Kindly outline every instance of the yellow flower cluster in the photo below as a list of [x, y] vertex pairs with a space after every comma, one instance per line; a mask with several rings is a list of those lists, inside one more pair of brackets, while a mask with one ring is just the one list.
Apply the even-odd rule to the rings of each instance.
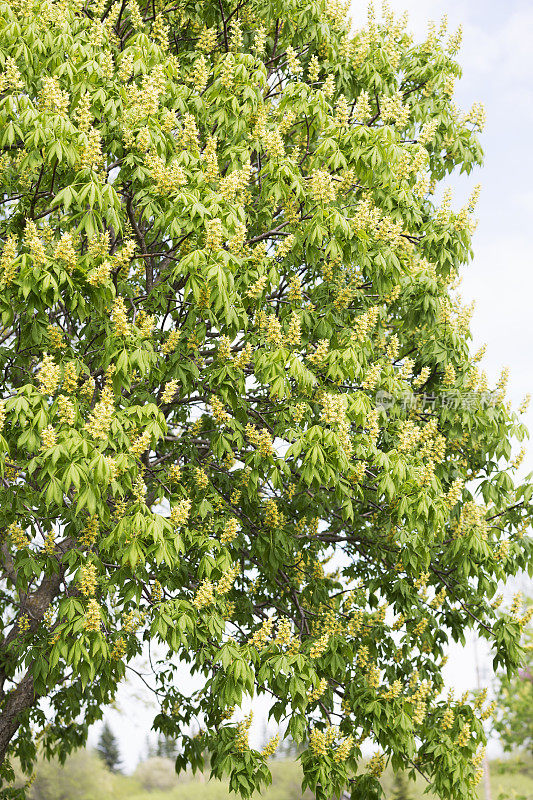
[[285, 258], [292, 249], [294, 245], [296, 240], [294, 234], [288, 234], [278, 246], [275, 254], [276, 258], [282, 259]]
[[424, 721], [427, 711], [427, 699], [432, 690], [432, 684], [428, 681], [423, 681], [415, 693], [411, 696], [410, 701], [414, 704], [413, 717], [413, 722], [420, 724]]
[[199, 36], [197, 42], [197, 48], [205, 52], [210, 52], [216, 47], [218, 34], [216, 28], [208, 28], [204, 26], [204, 27]]
[[93, 286], [101, 286], [105, 284], [110, 280], [112, 265], [110, 261], [106, 259], [99, 265], [93, 268], [87, 275], [87, 282]]
[[287, 333], [286, 341], [291, 345], [295, 346], [301, 343], [301, 321], [299, 313], [295, 311], [291, 315], [289, 327]]
[[349, 125], [350, 115], [350, 108], [346, 97], [342, 93], [338, 99], [335, 108], [335, 123], [341, 127]]
[[459, 478], [454, 480], [450, 488], [445, 496], [445, 501], [449, 508], [453, 508], [459, 501], [461, 499], [464, 486], [464, 480]]
[[80, 160], [80, 169], [89, 169], [97, 167], [101, 165], [103, 159], [102, 152], [102, 138], [100, 132], [92, 126], [85, 135], [85, 141], [81, 149]]
[[488, 532], [489, 526], [486, 516], [486, 510], [484, 506], [478, 505], [474, 502], [468, 502], [463, 505], [458, 522], [453, 531], [454, 538], [458, 538], [464, 536], [471, 532], [475, 531], [482, 540], [486, 540]]
[[92, 597], [88, 602], [87, 608], [85, 613], [84, 626], [87, 631], [99, 631], [101, 626], [101, 610], [97, 601]]
[[430, 608], [437, 609], [441, 607], [447, 595], [446, 587], [443, 587], [435, 596], [430, 603]]
[[53, 256], [55, 260], [62, 261], [66, 266], [69, 273], [73, 271], [77, 263], [77, 256], [74, 246], [72, 234], [69, 232], [64, 232], [61, 236], [54, 250]]
[[368, 436], [371, 444], [374, 446], [376, 445], [379, 434], [379, 423], [378, 425], [379, 412], [376, 408], [367, 413], [366, 424], [368, 431]]
[[98, 516], [90, 517], [79, 538], [80, 545], [89, 548], [93, 546], [97, 538], [99, 530], [99, 520]]
[[354, 739], [352, 735], [350, 735], [344, 739], [344, 740], [334, 752], [334, 761], [337, 763], [341, 763], [345, 761], [349, 756], [353, 748], [354, 743]]
[[263, 622], [261, 626], [252, 636], [248, 641], [249, 645], [254, 647], [258, 650], [262, 650], [267, 644], [271, 638], [274, 622], [273, 618], [268, 618]]
[[456, 740], [456, 744], [460, 747], [466, 747], [470, 741], [471, 737], [471, 731], [469, 723], [465, 723], [462, 727], [460, 732]]
[[320, 657], [324, 654], [328, 647], [331, 635], [330, 631], [326, 631], [313, 645], [310, 650], [309, 654], [310, 658], [315, 659]]
[[316, 687], [308, 692], [307, 697], [310, 703], [318, 701], [322, 696], [326, 690], [327, 686], [327, 681], [325, 678], [321, 678]]
[[257, 449], [261, 456], [266, 458], [275, 456], [275, 451], [273, 441], [269, 433], [266, 428], [258, 429], [250, 423], [248, 423], [245, 430], [246, 434], [252, 445]]
[[235, 741], [235, 745], [237, 752], [244, 753], [249, 749], [248, 738], [249, 730], [251, 726], [253, 718], [253, 712], [250, 712], [241, 723], [239, 723], [237, 730], [237, 735]]
[[18, 617], [17, 622], [17, 627], [20, 633], [26, 633], [30, 628], [30, 622], [28, 614], [23, 613]]
[[316, 728], [314, 728], [309, 735], [309, 748], [313, 754], [317, 757], [325, 756], [327, 753], [327, 741], [326, 734], [322, 731]]
[[326, 203], [333, 202], [336, 198], [336, 189], [334, 181], [331, 175], [327, 172], [323, 170], [315, 170], [311, 176], [311, 193], [315, 201]]
[[293, 638], [291, 622], [286, 617], [282, 617], [278, 623], [276, 635], [274, 642], [276, 644], [280, 647], [288, 647], [291, 643]]
[[0, 288], [11, 284], [15, 276], [16, 272], [15, 260], [17, 256], [17, 238], [13, 235], [9, 235], [6, 240], [0, 261]]
[[266, 130], [264, 127], [261, 132], [261, 142], [267, 154], [271, 156], [274, 159], [280, 160], [284, 158], [285, 154], [285, 148], [282, 136], [278, 127], [273, 130]]
[[174, 352], [179, 342], [180, 336], [180, 331], [171, 331], [166, 340], [161, 347], [163, 354], [167, 355], [172, 352]]
[[173, 379], [165, 384], [165, 387], [160, 400], [164, 403], [170, 403], [174, 398], [176, 394], [179, 385], [179, 381], [177, 379]]
[[213, 219], [206, 221], [205, 227], [206, 231], [205, 244], [205, 248], [212, 250], [221, 250], [223, 239], [223, 230], [221, 221], [218, 217]]
[[307, 355], [308, 360], [316, 366], [320, 366], [324, 362], [328, 355], [329, 351], [329, 340], [323, 339], [319, 340], [318, 344], [314, 352], [308, 356]]
[[293, 76], [298, 77], [303, 73], [303, 68], [299, 60], [293, 47], [289, 45], [286, 49], [285, 54], [287, 61], [289, 69]]
[[278, 747], [280, 738], [278, 733], [275, 736], [271, 738], [261, 752], [262, 756], [266, 759], [274, 755]]
[[353, 344], [363, 342], [364, 340], [371, 332], [376, 325], [379, 313], [379, 308], [375, 306], [367, 310], [364, 314], [360, 315], [354, 320], [353, 327], [353, 331], [351, 335], [351, 340]]
[[217, 423], [222, 424], [229, 422], [231, 418], [225, 409], [223, 404], [219, 398], [215, 395], [213, 395], [210, 400], [210, 404], [212, 413]]
[[110, 651], [110, 658], [113, 660], [121, 660], [125, 656], [127, 649], [127, 645], [126, 641], [123, 636], [119, 636], [114, 643]]
[[237, 518], [231, 518], [226, 521], [220, 540], [222, 544], [227, 544], [231, 542], [235, 539], [238, 534], [239, 530], [239, 524]]
[[7, 529], [7, 534], [17, 550], [25, 549], [29, 545], [30, 541], [28, 536], [24, 530], [20, 526], [15, 523], [11, 523]]
[[175, 527], [183, 526], [188, 520], [192, 504], [191, 499], [183, 499], [178, 502], [178, 504], [171, 509], [170, 520]]
[[422, 368], [422, 369], [417, 377], [413, 381], [413, 387], [418, 388], [425, 384], [430, 374], [430, 368], [426, 366]]
[[71, 427], [74, 424], [76, 413], [74, 405], [70, 399], [66, 395], [60, 394], [57, 399], [57, 411], [60, 422]]
[[392, 685], [387, 690], [383, 690], [381, 694], [383, 699], [388, 700], [395, 699], [399, 697], [402, 691], [402, 683], [400, 679], [394, 681]]
[[132, 486], [132, 493], [136, 501], [140, 504], [144, 503], [147, 492], [147, 487], [141, 475], [138, 475]]
[[369, 761], [367, 765], [367, 772], [372, 776], [377, 778], [381, 777], [385, 767], [385, 755], [378, 752], [373, 755]]
[[111, 316], [113, 323], [115, 336], [129, 336], [131, 332], [130, 324], [127, 319], [124, 298], [119, 295], [115, 299]]
[[245, 246], [247, 231], [245, 224], [241, 222], [237, 222], [235, 225], [235, 230], [233, 235], [228, 240], [228, 249], [236, 255], [243, 254]]
[[52, 356], [45, 353], [43, 359], [40, 370], [37, 374], [37, 378], [39, 383], [39, 389], [42, 394], [53, 395], [57, 389], [60, 381], [60, 367], [56, 364], [55, 364]]
[[522, 401], [518, 408], [518, 413], [520, 414], [524, 414], [527, 410], [530, 404], [531, 400], [531, 394], [527, 394]]
[[55, 325], [48, 325], [47, 330], [48, 337], [50, 341], [53, 350], [58, 350], [62, 349], [66, 346], [63, 340], [63, 333], [60, 327]]
[[62, 116], [66, 116], [70, 100], [68, 92], [61, 90], [57, 77], [42, 77], [42, 87], [39, 96], [39, 103], [43, 110], [47, 110]]
[[199, 468], [195, 468], [194, 475], [195, 482], [197, 487], [201, 490], [206, 489], [209, 484], [209, 480], [207, 474], [203, 468], [197, 467]]
[[8, 90], [18, 91], [23, 89], [24, 85], [21, 74], [12, 56], [5, 59], [5, 71], [0, 74], [0, 92], [4, 92]]
[[137, 609], [131, 609], [126, 615], [123, 622], [123, 629], [126, 634], [130, 634], [135, 632], [144, 622], [146, 615], [145, 613], [140, 611]]
[[240, 567], [238, 564], [234, 564], [234, 565], [224, 572], [217, 584], [216, 589], [216, 593], [219, 595], [223, 595], [228, 593], [232, 587], [235, 580], [240, 571]]
[[248, 163], [239, 169], [231, 172], [221, 179], [219, 186], [220, 195], [227, 201], [232, 201], [237, 194], [244, 192], [250, 181], [251, 173], [251, 165]]
[[168, 480], [172, 483], [179, 483], [181, 479], [181, 468], [178, 464], [174, 464], [169, 467], [168, 473]]
[[90, 562], [80, 568], [78, 579], [78, 586], [81, 593], [88, 597], [94, 596], [97, 588], [97, 571], [94, 563]]
[[103, 232], [96, 233], [89, 239], [88, 255], [92, 258], [96, 258], [108, 255], [110, 246], [110, 235], [108, 230]]
[[454, 714], [453, 709], [448, 705], [445, 711], [441, 722], [441, 726], [444, 730], [448, 730], [453, 726], [454, 718]]
[[57, 435], [55, 430], [52, 425], [48, 425], [41, 433], [41, 451], [46, 452], [49, 448], [53, 448], [57, 443]]
[[154, 181], [155, 186], [158, 192], [163, 195], [168, 195], [176, 193], [186, 182], [186, 178], [185, 173], [182, 167], [176, 163], [166, 164], [164, 159], [152, 150], [145, 155], [145, 163]]
[[85, 429], [94, 440], [103, 440], [107, 438], [112, 422], [114, 407], [114, 396], [112, 388], [107, 382], [102, 392], [100, 401], [96, 404], [84, 426], [84, 431]]
[[192, 605], [198, 610], [214, 602], [214, 592], [215, 588], [212, 582], [207, 579], [204, 579], [198, 589], [192, 602]]
[[272, 529], [276, 529], [283, 526], [285, 523], [285, 517], [282, 512], [279, 511], [275, 500], [269, 498], [265, 505], [265, 524]]
[[151, 599], [153, 603], [157, 603], [161, 602], [163, 595], [163, 589], [160, 582], [156, 579], [153, 584], [151, 588]]
[[219, 173], [219, 168], [216, 150], [217, 146], [217, 136], [209, 136], [207, 140], [206, 145], [201, 155], [201, 159], [204, 163], [204, 176], [206, 181], [209, 182], [214, 181], [217, 177]]
[[135, 438], [131, 443], [129, 447], [129, 451], [135, 458], [139, 458], [147, 449], [150, 443], [151, 439], [151, 435], [149, 431], [145, 431], [145, 432]]
[[361, 388], [366, 390], [373, 391], [376, 387], [380, 378], [382, 370], [382, 366], [379, 362], [375, 362], [366, 372], [363, 380], [361, 384]]

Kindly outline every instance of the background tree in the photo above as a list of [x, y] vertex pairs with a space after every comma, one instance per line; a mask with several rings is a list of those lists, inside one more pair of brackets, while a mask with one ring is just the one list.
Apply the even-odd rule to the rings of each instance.
[[175, 739], [167, 735], [160, 734], [157, 742], [155, 755], [160, 757], [173, 759], [177, 754], [177, 744]]
[[[179, 741], [178, 767], [201, 767], [207, 752], [214, 777], [230, 774], [231, 788], [246, 796], [270, 779], [267, 761], [277, 740], [258, 753], [247, 743], [250, 720], [241, 710], [245, 696], [264, 692], [272, 701], [270, 716], [300, 745], [304, 782], [321, 800], [348, 787], [360, 799], [377, 796], [384, 762], [423, 773], [441, 797], [474, 798], [486, 711], [466, 699], [443, 701], [441, 672], [446, 644], [473, 626], [493, 644], [495, 662], [513, 671], [520, 661], [520, 619], [491, 608], [497, 582], [528, 564], [532, 486], [515, 482], [512, 440], [526, 435], [517, 415], [504, 400], [505, 374], [491, 392], [469, 345], [468, 312], [453, 291], [461, 265], [468, 262], [476, 194], [458, 211], [435, 188], [452, 170], [469, 171], [482, 160], [476, 135], [484, 120], [480, 104], [461, 114], [452, 101], [460, 36], [433, 27], [419, 44], [387, 9], [354, 34], [339, 3], [325, 0], [105, 2], [0, 2], [0, 130], [2, 197], [0, 283], [2, 406], [1, 556], [0, 761], [7, 781], [13, 754], [29, 770], [38, 748], [64, 758], [113, 699], [126, 667], [148, 641], [160, 645], [153, 684], [160, 707], [155, 729]], [[180, 690], [185, 663], [202, 681], [190, 695]], [[368, 767], [358, 772], [364, 740], [376, 748]]]
[[[525, 652], [522, 665], [517, 674], [501, 674], [498, 680], [496, 692], [497, 712], [495, 719], [495, 727], [499, 735], [505, 750], [516, 753], [521, 751], [525, 751], [533, 755], [533, 629], [530, 623], [525, 632]], [[528, 598], [527, 607], [533, 610], [533, 602]], [[520, 614], [520, 607], [517, 603], [516, 614]]]
[[410, 792], [408, 779], [403, 771], [397, 771], [394, 776], [392, 792], [391, 796], [392, 800], [412, 800], [412, 793]]
[[118, 771], [120, 767], [120, 754], [118, 742], [110, 726], [106, 721], [103, 726], [96, 749], [97, 752], [111, 771], [114, 772]]

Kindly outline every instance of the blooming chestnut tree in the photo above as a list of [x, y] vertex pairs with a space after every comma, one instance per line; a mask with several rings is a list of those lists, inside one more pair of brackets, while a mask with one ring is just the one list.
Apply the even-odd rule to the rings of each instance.
[[[154, 727], [181, 742], [177, 766], [201, 768], [207, 752], [212, 773], [245, 797], [270, 780], [268, 763], [276, 738], [261, 753], [249, 745], [249, 697], [267, 696], [271, 721], [302, 745], [303, 784], [323, 800], [346, 790], [359, 800], [380, 797], [379, 776], [385, 764], [423, 774], [441, 798], [474, 798], [482, 758], [484, 705], [442, 695], [445, 648], [472, 627], [492, 644], [495, 661], [512, 672], [519, 665], [522, 616], [495, 611], [496, 584], [528, 565], [532, 486], [516, 481], [512, 441], [526, 435], [517, 413], [504, 401], [506, 375], [491, 389], [469, 345], [469, 315], [455, 292], [460, 267], [470, 259], [476, 189], [465, 207], [454, 211], [445, 178], [480, 163], [481, 105], [463, 114], [452, 102], [460, 36], [432, 26], [420, 44], [388, 10], [354, 33], [339, 0], [117, 0], [0, 0], [1, 296], [0, 364], [2, 379], [0, 598], [3, 627], [0, 645], [0, 762], [5, 787], [12, 781], [11, 758], [30, 774], [37, 749], [62, 757], [82, 743], [138, 654], [150, 654], [159, 709]], [[199, 688], [184, 692], [183, 670], [194, 673]], [[362, 749], [375, 754], [362, 766]]]

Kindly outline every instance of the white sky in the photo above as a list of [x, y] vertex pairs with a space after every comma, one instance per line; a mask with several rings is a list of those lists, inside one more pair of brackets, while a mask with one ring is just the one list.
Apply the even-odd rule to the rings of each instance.
[[[483, 188], [477, 212], [480, 222], [474, 238], [475, 259], [463, 272], [462, 294], [465, 301], [477, 300], [472, 326], [475, 350], [485, 342], [488, 346], [483, 365], [491, 380], [496, 381], [503, 366], [510, 367], [509, 396], [517, 406], [526, 393], [533, 390], [531, 349], [533, 345], [533, 274], [531, 234], [533, 227], [533, 160], [530, 141], [533, 117], [533, 4], [525, 0], [393, 0], [390, 6], [399, 13], [409, 11], [410, 27], [419, 38], [424, 36], [429, 18], [439, 22], [443, 14], [448, 14], [450, 31], [462, 23], [464, 30], [463, 46], [459, 58], [463, 68], [463, 78], [456, 84], [455, 101], [466, 111], [474, 101], [483, 101], [487, 112], [487, 124], [481, 139], [485, 153], [485, 166], [469, 177], [449, 181], [457, 186], [457, 205], [476, 183], [481, 183]], [[139, 698], [141, 683], [137, 680], [121, 690], [118, 703], [121, 712], [110, 711], [108, 719], [118, 737], [125, 766], [132, 770], [145, 749], [146, 737], [154, 713]], [[458, 693], [475, 686], [474, 648], [471, 642], [466, 648], [452, 647], [446, 672], [447, 683], [456, 687]], [[367, 3], [354, 2], [353, 14], [357, 24], [365, 20]], [[533, 470], [533, 461], [528, 450], [523, 472]], [[530, 410], [524, 419], [533, 429], [533, 414]], [[481, 646], [481, 663], [489, 666]], [[98, 734], [96, 728], [89, 739], [93, 744]]]

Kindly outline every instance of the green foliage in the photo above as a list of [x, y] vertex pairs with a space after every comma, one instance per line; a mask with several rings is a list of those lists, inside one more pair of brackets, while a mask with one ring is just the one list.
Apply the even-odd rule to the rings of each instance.
[[[495, 663], [515, 672], [521, 658], [519, 618], [498, 615], [490, 603], [498, 582], [530, 565], [531, 483], [517, 484], [511, 444], [527, 432], [504, 400], [505, 375], [491, 392], [469, 347], [468, 314], [453, 292], [459, 269], [470, 259], [474, 198], [458, 212], [435, 200], [436, 183], [481, 162], [481, 108], [460, 115], [451, 100], [459, 37], [434, 29], [418, 44], [389, 12], [353, 35], [338, 3], [316, 0], [88, 3], [83, 0], [0, 2], [1, 296], [0, 368], [2, 376], [0, 608], [5, 625], [1, 654], [0, 759], [3, 780], [12, 780], [8, 758], [16, 756], [29, 773], [39, 744], [46, 756], [67, 757], [114, 698], [128, 662], [152, 642], [155, 685], [160, 704], [154, 728], [179, 743], [178, 769], [202, 770], [207, 757], [212, 775], [246, 798], [271, 781], [266, 754], [249, 747], [242, 703], [256, 693], [272, 698], [271, 723], [279, 723], [302, 751], [303, 785], [323, 800], [348, 788], [361, 800], [378, 797], [382, 768], [419, 770], [442, 799], [475, 797], [475, 755], [484, 739], [480, 710], [463, 699], [448, 706], [441, 698], [443, 658], [448, 640], [463, 641], [470, 626], [492, 642]], [[185, 665], [200, 680], [197, 692], [182, 692]], [[368, 766], [361, 761], [361, 742], [371, 740], [377, 751]]]
[[40, 761], [36, 770], [36, 776], [31, 786], [30, 797], [34, 800], [106, 800], [113, 796], [113, 777], [107, 770], [102, 761], [86, 750], [79, 750], [70, 756], [62, 766], [57, 760], [49, 761]]
[[[48, 800], [52, 798], [68, 796], [68, 800], [82, 800], [83, 796], [97, 797], [101, 800], [228, 800], [231, 796], [227, 782], [208, 781], [208, 774], [188, 774], [176, 775], [171, 761], [164, 759], [149, 759], [139, 765], [132, 776], [107, 773], [103, 779], [104, 768], [100, 759], [83, 752], [77, 752], [68, 758], [63, 768], [56, 762], [39, 762], [36, 772], [37, 776], [29, 793], [31, 800]], [[491, 763], [491, 777], [493, 797], [503, 800], [529, 800], [533, 795], [533, 764], [530, 759], [497, 761]], [[306, 800], [312, 796], [308, 790], [303, 796], [300, 790], [301, 774], [298, 763], [293, 761], [275, 759], [271, 765], [273, 783], [260, 796], [265, 800], [292, 800], [296, 797]], [[415, 800], [437, 800], [433, 792], [425, 793], [426, 784], [421, 778], [410, 783], [410, 795]], [[386, 769], [381, 781], [386, 799], [393, 800], [395, 776], [390, 769]], [[484, 798], [483, 788], [479, 786], [477, 794], [478, 798]]]
[[[533, 628], [530, 623], [525, 632], [525, 654], [521, 669], [515, 674], [510, 675], [504, 674], [500, 675], [497, 690], [497, 712], [495, 720], [495, 727], [506, 750], [514, 753], [525, 750], [533, 754], [533, 632]], [[533, 602], [528, 600], [529, 613], [533, 613]]]

